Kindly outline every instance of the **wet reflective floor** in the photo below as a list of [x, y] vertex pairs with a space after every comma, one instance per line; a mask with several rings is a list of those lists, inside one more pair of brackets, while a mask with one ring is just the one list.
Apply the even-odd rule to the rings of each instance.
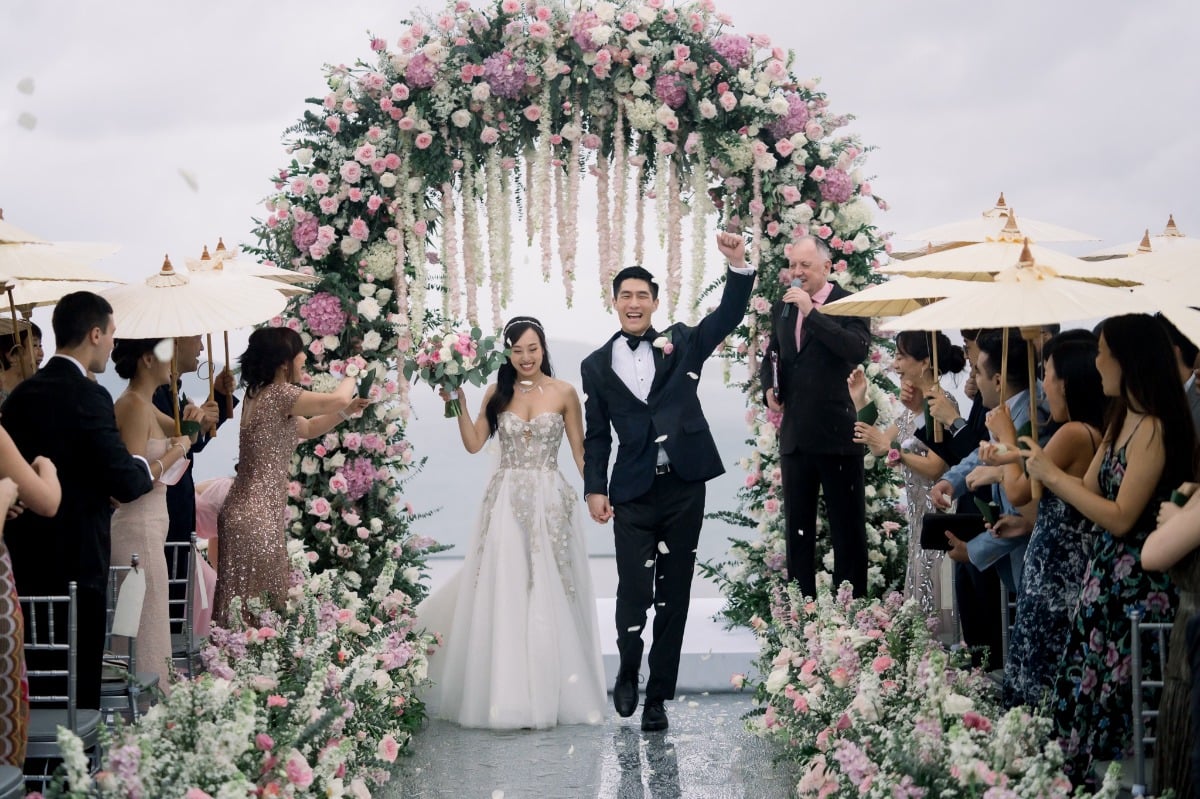
[[446, 797], [505, 799], [595, 797], [599, 799], [781, 799], [793, 795], [795, 780], [781, 767], [773, 765], [772, 747], [746, 732], [743, 717], [753, 706], [749, 696], [742, 694], [680, 696], [667, 704], [671, 727], [666, 733], [643, 733], [640, 729], [640, 710], [627, 720], [612, 713], [601, 725], [560, 727], [543, 731], [503, 731], [467, 730], [444, 721], [430, 721], [415, 739], [410, 756], [401, 758], [394, 780], [375, 795], [389, 799], [428, 799]]

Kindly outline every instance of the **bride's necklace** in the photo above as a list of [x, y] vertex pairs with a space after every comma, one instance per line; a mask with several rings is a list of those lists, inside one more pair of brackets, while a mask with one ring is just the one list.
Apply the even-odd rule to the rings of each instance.
[[541, 391], [543, 385], [546, 381], [542, 380], [537, 383], [527, 380], [523, 380], [518, 382], [515, 386], [517, 390], [524, 394], [527, 394], [536, 388]]

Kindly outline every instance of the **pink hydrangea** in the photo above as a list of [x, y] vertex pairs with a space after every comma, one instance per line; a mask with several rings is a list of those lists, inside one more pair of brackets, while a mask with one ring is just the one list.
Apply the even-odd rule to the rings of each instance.
[[687, 96], [686, 85], [684, 81], [677, 73], [662, 73], [655, 79], [654, 92], [656, 97], [669, 107], [673, 109], [681, 107], [686, 102]]
[[747, 37], [741, 35], [729, 33], [720, 35], [713, 39], [712, 44], [715, 51], [734, 69], [740, 69], [750, 64], [751, 42]]
[[347, 482], [346, 495], [349, 499], [356, 501], [366, 495], [371, 489], [377, 478], [376, 468], [370, 458], [359, 457], [348, 460], [341, 471]]
[[[804, 131], [809, 119], [809, 110], [806, 102], [798, 93], [790, 92], [785, 95], [788, 105], [788, 111], [776, 121], [767, 126], [768, 131], [778, 140], [788, 139], [796, 133]], [[784, 155], [788, 154], [780, 152]]]
[[416, 88], [428, 88], [434, 84], [437, 74], [437, 65], [423, 53], [417, 52], [409, 62], [405, 74], [405, 78], [408, 84]]
[[342, 306], [341, 299], [327, 292], [321, 292], [311, 296], [300, 308], [300, 315], [310, 330], [317, 336], [338, 335], [344, 328], [348, 317]]
[[525, 67], [525, 62], [521, 59], [516, 59], [507, 50], [489, 56], [483, 63], [483, 78], [489, 84], [492, 94], [505, 99], [512, 100], [518, 99], [523, 92], [529, 76]]
[[820, 185], [820, 192], [824, 200], [836, 203], [843, 203], [850, 199], [854, 192], [854, 183], [850, 175], [843, 170], [835, 168], [826, 170], [824, 178]]
[[317, 241], [319, 223], [315, 216], [307, 216], [293, 227], [292, 234], [293, 243], [301, 250], [306, 250]]
[[578, 11], [571, 20], [571, 33], [575, 41], [583, 51], [590, 52], [599, 49], [600, 45], [594, 42], [590, 34], [591, 29], [602, 23], [595, 11]]

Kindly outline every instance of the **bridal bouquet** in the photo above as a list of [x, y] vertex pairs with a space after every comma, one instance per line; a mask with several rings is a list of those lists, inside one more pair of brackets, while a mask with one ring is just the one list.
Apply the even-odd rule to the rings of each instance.
[[445, 416], [449, 418], [459, 416], [461, 412], [456, 389], [467, 383], [477, 386], [483, 385], [491, 374], [498, 369], [507, 356], [506, 351], [496, 347], [496, 336], [483, 337], [479, 327], [473, 327], [470, 332], [446, 331], [428, 338], [417, 347], [415, 356], [405, 359], [404, 377], [411, 380], [415, 376], [432, 387], [446, 390], [450, 397], [445, 406]]

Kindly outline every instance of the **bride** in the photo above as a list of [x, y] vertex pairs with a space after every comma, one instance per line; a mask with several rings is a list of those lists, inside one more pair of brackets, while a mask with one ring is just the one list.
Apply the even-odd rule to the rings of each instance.
[[583, 466], [583, 428], [580, 401], [572, 385], [552, 377], [543, 327], [535, 318], [520, 315], [507, 322], [502, 335], [511, 355], [483, 396], [481, 414], [473, 420], [460, 389], [458, 426], [466, 451], [476, 454], [494, 434], [499, 437], [500, 462], [486, 489], [477, 527], [469, 543], [462, 571], [417, 608], [422, 627], [444, 634], [444, 644], [430, 659], [431, 686], [424, 697], [431, 715], [471, 727], [499, 729], [548, 728], [556, 724], [599, 723], [604, 718], [605, 690], [594, 598], [585, 544], [579, 524], [579, 498], [558, 469], [557, 457], [564, 431], [581, 474]]

